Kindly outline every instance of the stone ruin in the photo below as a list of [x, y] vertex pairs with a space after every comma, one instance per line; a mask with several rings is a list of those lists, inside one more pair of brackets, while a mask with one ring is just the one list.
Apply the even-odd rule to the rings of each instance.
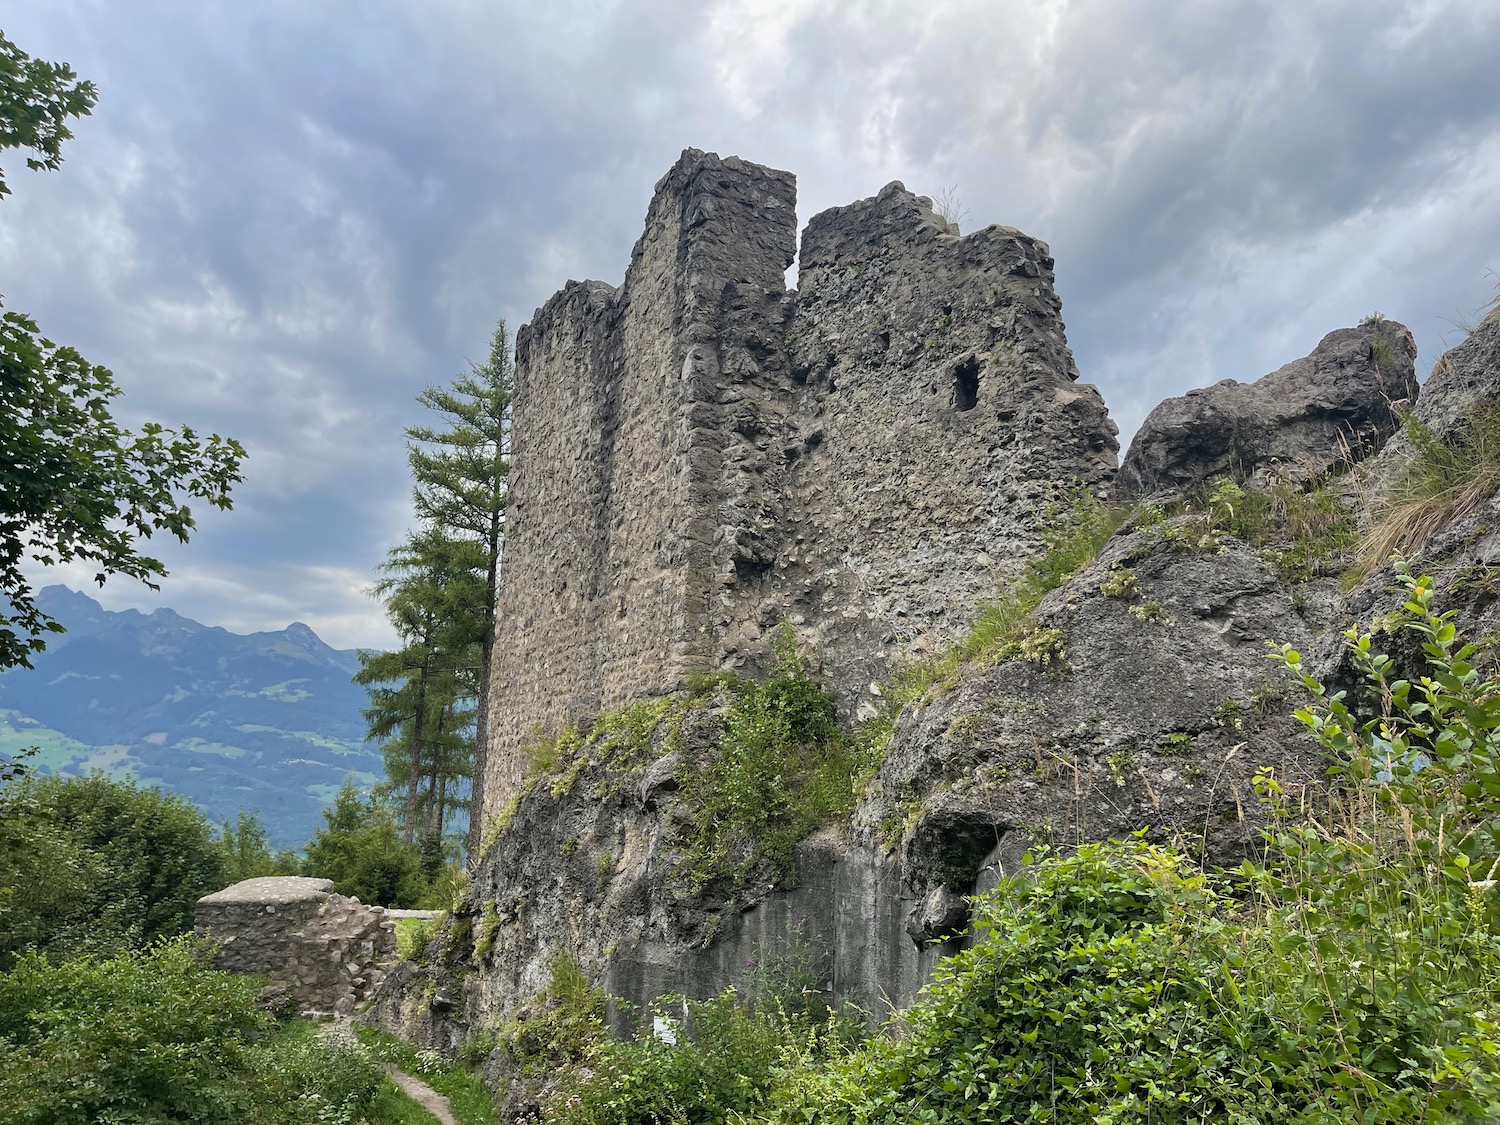
[[[677, 689], [694, 671], [763, 670], [769, 632], [789, 621], [848, 718], [867, 712], [889, 659], [943, 645], [1040, 543], [1046, 505], [1074, 485], [1107, 497], [1184, 497], [1226, 473], [1252, 486], [1310, 480], [1331, 469], [1352, 504], [1402, 437], [1366, 468], [1345, 472], [1385, 443], [1418, 393], [1411, 333], [1380, 317], [1328, 334], [1312, 353], [1252, 383], [1224, 382], [1163, 403], [1151, 413], [1117, 475], [1115, 430], [1095, 388], [1077, 383], [1045, 245], [1006, 227], [960, 235], [901, 185], [814, 218], [801, 236], [798, 291], [782, 282], [796, 246], [791, 175], [690, 149], [659, 184], [622, 286], [570, 281], [518, 334], [511, 498], [497, 637], [487, 815], [509, 802], [506, 827], [472, 869], [471, 894], [439, 957], [404, 963], [388, 977], [365, 1017], [422, 1045], [451, 1052], [471, 1029], [514, 1017], [543, 994], [557, 952], [639, 1012], [669, 992], [704, 998], [753, 984], [754, 965], [796, 957], [828, 992], [876, 1013], [911, 1002], [940, 958], [966, 942], [967, 898], [1016, 870], [1033, 842], [1097, 840], [1145, 832], [1183, 842], [1207, 863], [1234, 866], [1261, 843], [1256, 778], [1267, 767], [1294, 793], [1318, 781], [1323, 764], [1266, 657], [1267, 643], [1292, 643], [1325, 681], [1338, 676], [1342, 628], [1375, 612], [1386, 583], [1379, 573], [1346, 598], [1332, 557], [1293, 578], [1276, 552], [1227, 538], [1212, 549], [1179, 550], [1184, 535], [1206, 544], [1201, 512], [1127, 520], [1092, 563], [1041, 600], [1034, 622], [1067, 641], [1067, 672], [1018, 658], [979, 668], [902, 713], [883, 760], [850, 819], [798, 843], [792, 874], [776, 882], [684, 896], [670, 875], [691, 803], [675, 804], [677, 758], [704, 746], [656, 736], [629, 787], [614, 788], [608, 760], [585, 761], [568, 786], [519, 792], [529, 740], [601, 710]], [[1439, 365], [1417, 414], [1435, 433], [1469, 415], [1473, 396], [1500, 397], [1500, 311]], [[1500, 558], [1500, 497], [1483, 514], [1488, 566]]]
[[334, 894], [332, 880], [300, 877], [271, 877], [246, 880], [198, 900], [195, 912], [195, 932], [219, 943], [215, 968], [271, 978], [273, 985], [291, 996], [302, 1013], [350, 1015], [377, 987], [396, 954], [395, 923], [383, 907], [361, 904], [357, 898]]
[[[493, 817], [522, 784], [528, 740], [605, 709], [673, 691], [695, 672], [764, 669], [772, 631], [786, 620], [818, 662], [845, 715], [870, 714], [878, 680], [898, 653], [939, 646], [961, 632], [978, 603], [1037, 548], [1045, 509], [1075, 484], [1100, 489], [1116, 471], [1117, 432], [1095, 387], [1077, 383], [1046, 245], [1010, 227], [991, 226], [962, 237], [921, 198], [893, 182], [874, 197], [815, 215], [797, 242], [793, 175], [690, 148], [659, 182], [622, 285], [569, 281], [517, 334], [512, 471], [496, 650], [486, 814]], [[800, 288], [784, 285], [795, 256]]]

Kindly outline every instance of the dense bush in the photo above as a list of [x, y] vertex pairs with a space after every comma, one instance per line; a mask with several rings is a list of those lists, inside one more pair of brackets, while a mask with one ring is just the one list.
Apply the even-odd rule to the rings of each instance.
[[11, 783], [0, 791], [0, 935], [0, 969], [25, 947], [42, 949], [57, 957], [78, 953], [112, 953], [192, 929], [195, 900], [225, 885], [224, 857], [204, 816], [183, 798], [94, 774], [82, 778], [34, 777]]
[[771, 678], [763, 682], [720, 676], [715, 684], [724, 704], [721, 731], [712, 749], [700, 759], [684, 760], [677, 774], [682, 793], [695, 809], [691, 822], [679, 825], [689, 883], [697, 890], [718, 877], [742, 881], [764, 860], [780, 871], [789, 871], [796, 843], [818, 828], [848, 813], [853, 806], [853, 755], [840, 728], [832, 698], [809, 675], [789, 630], [783, 628], [776, 639], [777, 659]]
[[332, 806], [324, 811], [325, 823], [315, 833], [306, 850], [304, 874], [333, 880], [337, 893], [359, 897], [362, 902], [397, 908], [416, 908], [425, 900], [429, 887], [423, 876], [421, 849], [405, 841], [392, 813], [376, 800], [362, 798], [351, 780], [339, 791]]
[[1013, 883], [976, 905], [976, 923], [989, 937], [943, 963], [920, 1003], [906, 1013], [899, 1028], [833, 1066], [782, 1084], [771, 1119], [778, 1122], [1189, 1121], [1228, 1119], [1250, 1099], [1238, 1080], [1237, 1063], [1206, 1003], [1220, 969], [1212, 936], [1201, 924], [1217, 904], [1215, 894], [1170, 851], [1136, 844], [1088, 847], [1042, 862], [1030, 881]]
[[253, 1122], [271, 1125], [358, 1121], [381, 1087], [382, 1073], [364, 1054], [314, 1036], [310, 1028], [280, 1029], [255, 1007], [256, 984], [250, 979], [205, 969], [199, 951], [185, 938], [107, 959], [78, 958], [58, 965], [35, 953], [25, 954], [11, 971], [0, 975], [0, 1125], [168, 1125]]

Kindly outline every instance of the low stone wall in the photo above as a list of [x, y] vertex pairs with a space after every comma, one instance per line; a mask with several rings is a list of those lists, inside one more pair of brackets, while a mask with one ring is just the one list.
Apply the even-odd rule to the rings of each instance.
[[333, 893], [332, 880], [300, 877], [271, 877], [246, 880], [198, 900], [195, 913], [196, 932], [221, 944], [214, 965], [225, 970], [267, 977], [288, 990], [302, 1013], [351, 1014], [379, 983], [396, 953], [395, 923], [385, 909]]

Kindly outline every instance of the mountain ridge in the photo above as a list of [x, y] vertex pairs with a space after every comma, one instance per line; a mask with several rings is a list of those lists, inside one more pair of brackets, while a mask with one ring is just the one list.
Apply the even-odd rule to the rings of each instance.
[[110, 611], [85, 594], [59, 584], [39, 590], [36, 604], [65, 627], [33, 661], [34, 668], [0, 672], [0, 750], [37, 744], [40, 769], [71, 774], [97, 769], [158, 784], [195, 802], [214, 820], [232, 820], [242, 809], [258, 812], [276, 846], [301, 846], [321, 822], [320, 811], [350, 772], [367, 784], [383, 774], [379, 748], [365, 742], [365, 690], [352, 682], [361, 650], [335, 650], [300, 620], [280, 630], [240, 634], [188, 618], [171, 609]]

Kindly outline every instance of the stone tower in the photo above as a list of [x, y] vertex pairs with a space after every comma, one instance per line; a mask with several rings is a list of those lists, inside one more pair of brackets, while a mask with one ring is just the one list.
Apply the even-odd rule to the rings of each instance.
[[868, 707], [870, 685], [898, 654], [955, 637], [1001, 577], [1036, 549], [1039, 509], [1060, 486], [1107, 483], [1116, 466], [1116, 431], [1095, 388], [1077, 383], [1046, 246], [1013, 229], [993, 226], [962, 238], [898, 182], [871, 198], [815, 216], [802, 236], [798, 291], [787, 292], [783, 278], [797, 250], [793, 175], [688, 149], [657, 186], [622, 286], [570, 281], [517, 335], [510, 508], [499, 604], [486, 813], [493, 816], [523, 781], [528, 739], [605, 708], [675, 690], [692, 671], [760, 666], [771, 629], [789, 620], [817, 659], [847, 714]]

